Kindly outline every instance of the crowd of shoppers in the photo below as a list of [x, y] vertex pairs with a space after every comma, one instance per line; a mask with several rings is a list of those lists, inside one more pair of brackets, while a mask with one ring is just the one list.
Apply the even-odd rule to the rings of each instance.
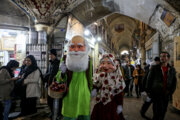
[[[100, 60], [100, 64], [97, 70], [93, 76], [92, 86], [91, 88], [87, 82], [87, 91], [91, 92], [91, 96], [96, 98], [95, 104], [92, 110], [91, 119], [94, 120], [112, 120], [124, 120], [123, 111], [123, 101], [124, 95], [129, 98], [133, 96], [133, 87], [135, 87], [135, 92], [137, 98], [145, 96], [144, 102], [141, 108], [140, 113], [142, 117], [146, 119], [151, 119], [145, 115], [145, 114], [151, 104], [153, 105], [153, 120], [164, 120], [167, 109], [169, 99], [175, 90], [176, 86], [176, 72], [173, 66], [169, 65], [170, 56], [168, 52], [161, 52], [159, 57], [155, 57], [153, 62], [150, 64], [151, 65], [144, 63], [144, 68], [142, 68], [140, 63], [135, 66], [131, 65], [130, 61], [126, 61], [126, 65], [122, 67], [120, 59], [111, 54], [105, 54]], [[50, 49], [50, 56], [49, 66], [45, 75], [43, 76], [40, 69], [38, 68], [37, 63], [34, 56], [30, 55], [25, 58], [21, 67], [19, 75], [15, 78], [13, 72], [19, 67], [19, 63], [14, 60], [9, 61], [7, 65], [0, 68], [0, 120], [8, 120], [8, 114], [9, 114], [13, 98], [20, 98], [20, 102], [21, 114], [18, 116], [23, 116], [36, 113], [37, 111], [36, 105], [38, 100], [41, 96], [40, 83], [42, 82], [46, 84], [46, 87], [48, 87], [56, 80], [55, 77], [58, 72], [59, 68], [61, 71], [62, 66], [60, 68], [59, 66], [60, 62], [57, 58], [57, 53], [55, 49]], [[73, 74], [67, 69], [75, 69], [73, 63], [72, 66], [67, 66], [72, 62], [68, 58], [67, 63], [62, 63], [64, 71], [62, 75], [68, 73], [72, 78]], [[62, 100], [65, 106], [66, 101], [63, 97], [59, 102], [59, 116], [62, 116], [62, 112], [64, 119], [70, 119], [66, 115], [65, 109], [63, 106], [63, 111], [60, 110], [62, 109]], [[53, 103], [54, 99], [49, 96], [47, 98], [48, 105], [51, 111], [49, 116], [52, 120], [53, 110]], [[83, 117], [77, 115], [77, 118], [81, 118], [83, 120], [90, 120], [90, 114], [83, 118]], [[88, 76], [86, 70], [83, 74], [83, 79]], [[74, 74], [79, 74], [79, 72], [72, 71], [76, 73]], [[83, 70], [88, 69], [83, 66]], [[73, 77], [73, 81], [75, 82], [77, 78], [75, 80]], [[77, 64], [77, 69], [80, 69]], [[73, 45], [70, 46], [70, 50]], [[76, 90], [76, 87], [72, 88]], [[88, 71], [89, 73], [89, 66]]]
[[[159, 57], [155, 57], [153, 62], [152, 63], [147, 65], [146, 63], [142, 64], [144, 65], [144, 69], [141, 68], [141, 65], [136, 65], [135, 69], [135, 71], [133, 66], [132, 65], [131, 66], [129, 61], [127, 61], [127, 63], [124, 67], [125, 78], [126, 88], [125, 90], [126, 96], [132, 96], [133, 85], [133, 81], [134, 83], [136, 93], [136, 97], [138, 98], [142, 95], [144, 98], [144, 102], [141, 108], [140, 113], [142, 117], [148, 120], [151, 119], [145, 115], [146, 112], [151, 104], [153, 105], [153, 120], [164, 120], [169, 100], [174, 92], [176, 88], [176, 72], [174, 68], [174, 67], [169, 64], [170, 56], [168, 52], [161, 52]], [[133, 70], [133, 75], [132, 73]]]

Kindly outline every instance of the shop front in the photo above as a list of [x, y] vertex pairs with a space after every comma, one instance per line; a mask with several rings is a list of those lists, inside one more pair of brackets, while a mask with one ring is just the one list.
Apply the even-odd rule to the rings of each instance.
[[22, 62], [26, 55], [26, 42], [28, 39], [28, 31], [11, 30], [7, 29], [0, 29], [0, 64], [1, 66], [5, 65], [11, 60], [16, 60], [21, 63], [22, 63]]

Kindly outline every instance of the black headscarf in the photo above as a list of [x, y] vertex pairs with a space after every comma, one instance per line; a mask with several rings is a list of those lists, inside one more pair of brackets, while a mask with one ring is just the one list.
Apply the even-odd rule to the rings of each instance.
[[18, 62], [15, 60], [10, 60], [7, 64], [6, 66], [2, 66], [0, 69], [1, 70], [2, 69], [6, 69], [9, 73], [12, 79], [13, 76], [14, 78], [14, 74], [12, 69], [10, 69], [14, 67], [15, 68], [19, 67], [19, 62]]
[[43, 76], [41, 70], [38, 68], [37, 63], [34, 56], [32, 55], [28, 55], [30, 56], [25, 57], [30, 59], [32, 64], [31, 65], [26, 67], [24, 73], [23, 79], [24, 79], [30, 74], [38, 69], [39, 70], [41, 75], [41, 79], [43, 79]]

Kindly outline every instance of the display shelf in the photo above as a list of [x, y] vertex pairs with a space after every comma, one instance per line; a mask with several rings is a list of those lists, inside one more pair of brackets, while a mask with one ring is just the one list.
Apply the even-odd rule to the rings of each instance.
[[[47, 46], [48, 48], [47, 44], [27, 44], [26, 47], [26, 54], [29, 55], [33, 55], [37, 61], [37, 64], [38, 66], [41, 70], [44, 75], [47, 69], [47, 59], [46, 61], [47, 57], [47, 51], [46, 53], [47, 49]], [[51, 48], [56, 49], [57, 51], [57, 56], [60, 61], [61, 55], [62, 57], [62, 52], [63, 44], [61, 43], [57, 44], [52, 44]]]

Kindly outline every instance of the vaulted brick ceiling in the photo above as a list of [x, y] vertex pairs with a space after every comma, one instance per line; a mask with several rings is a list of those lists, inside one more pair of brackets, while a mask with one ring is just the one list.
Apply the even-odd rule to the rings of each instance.
[[[114, 45], [115, 49], [118, 50], [127, 49], [127, 50], [132, 47], [132, 38], [133, 40], [132, 36], [134, 32], [135, 28], [136, 30], [137, 28], [136, 20], [126, 16], [116, 13], [115, 13], [111, 15], [106, 18], [107, 22], [107, 24], [108, 24], [112, 35], [111, 40]], [[124, 30], [121, 32], [117, 32], [115, 29], [115, 27], [118, 25], [122, 25], [124, 26]]]

